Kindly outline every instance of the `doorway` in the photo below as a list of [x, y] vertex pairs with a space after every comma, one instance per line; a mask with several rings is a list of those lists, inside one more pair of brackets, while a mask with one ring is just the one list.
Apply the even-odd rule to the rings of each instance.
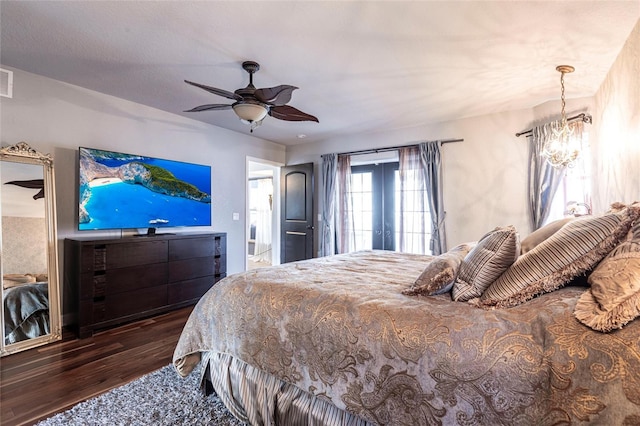
[[246, 248], [246, 270], [254, 269], [278, 264], [280, 247], [279, 240], [279, 183], [280, 167], [276, 164], [257, 159], [247, 159], [247, 189]]

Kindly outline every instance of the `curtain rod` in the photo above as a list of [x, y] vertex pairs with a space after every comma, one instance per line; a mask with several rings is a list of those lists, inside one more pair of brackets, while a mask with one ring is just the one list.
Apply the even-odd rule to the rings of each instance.
[[[592, 119], [591, 115], [583, 113], [574, 116], [567, 119], [567, 122], [573, 121], [578, 119], [582, 119], [583, 122], [590, 124], [592, 123]], [[533, 129], [531, 129], [521, 132], [515, 134], [516, 137], [519, 137], [523, 135], [527, 135], [528, 136], [532, 134]]]
[[[380, 148], [372, 149], [359, 150], [339, 153], [336, 155], [359, 155], [377, 153], [397, 150], [401, 148], [407, 148], [416, 147], [420, 144], [409, 144], [407, 145], [401, 145], [397, 146]], [[460, 142], [464, 141], [464, 139], [449, 139], [439, 141], [443, 144], [445, 143]], [[323, 158], [325, 154], [320, 156]]]

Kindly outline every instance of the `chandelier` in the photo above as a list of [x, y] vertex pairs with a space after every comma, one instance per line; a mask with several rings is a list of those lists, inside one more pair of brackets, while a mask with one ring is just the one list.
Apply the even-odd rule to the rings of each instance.
[[546, 142], [543, 151], [543, 155], [552, 166], [557, 168], [572, 167], [580, 152], [580, 143], [574, 136], [573, 129], [570, 128], [567, 121], [565, 110], [565, 96], [564, 75], [575, 70], [574, 66], [564, 65], [556, 66], [556, 70], [561, 73], [561, 120], [559, 124], [554, 127], [552, 137]]

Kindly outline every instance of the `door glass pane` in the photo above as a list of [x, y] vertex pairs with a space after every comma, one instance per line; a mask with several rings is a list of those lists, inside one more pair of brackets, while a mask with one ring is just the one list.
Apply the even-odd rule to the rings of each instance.
[[351, 178], [351, 191], [353, 207], [353, 211], [355, 238], [355, 250], [372, 249], [372, 244], [371, 234], [372, 232], [372, 213], [373, 209], [372, 200], [372, 172], [365, 172], [363, 173], [352, 173]]
[[[401, 228], [400, 219], [404, 224], [405, 252], [423, 254], [431, 254], [430, 250], [428, 246], [431, 236], [431, 220], [426, 193], [420, 186], [416, 175], [417, 171], [408, 171], [408, 181], [405, 185], [404, 195], [401, 190], [399, 170], [396, 170], [394, 184], [395, 192], [395, 244], [396, 250], [400, 250], [400, 232]], [[405, 208], [404, 217], [401, 218], [400, 209], [401, 198], [405, 196]]]

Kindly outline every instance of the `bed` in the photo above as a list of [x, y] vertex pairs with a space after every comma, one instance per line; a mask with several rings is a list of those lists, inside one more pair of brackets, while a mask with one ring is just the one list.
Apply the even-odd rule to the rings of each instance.
[[216, 284], [197, 304], [186, 325], [174, 353], [174, 366], [184, 377], [202, 362], [202, 387], [209, 392], [214, 390], [237, 418], [249, 424], [352, 425], [385, 424], [402, 425], [551, 424], [640, 424], [640, 321], [635, 321], [640, 309], [640, 206], [636, 204], [597, 217], [581, 218], [558, 227], [526, 253], [522, 253], [520, 237], [512, 227], [496, 228], [472, 244], [456, 248], [438, 257], [383, 251], [364, 251], [302, 261], [232, 275]]
[[46, 275], [40, 274], [12, 274], [3, 276], [3, 283], [4, 337], [5, 344], [10, 344], [48, 334], [50, 333], [49, 306], [48, 285]]

